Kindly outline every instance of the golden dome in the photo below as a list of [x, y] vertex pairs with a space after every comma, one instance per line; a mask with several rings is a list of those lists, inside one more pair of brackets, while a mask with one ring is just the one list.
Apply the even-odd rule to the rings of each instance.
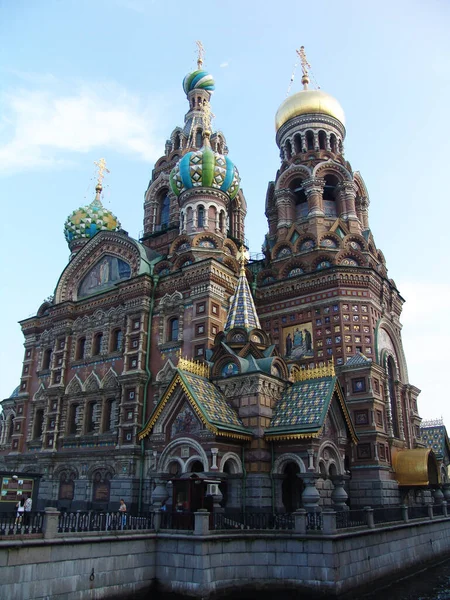
[[339, 121], [345, 126], [345, 117], [344, 112], [340, 104], [335, 98], [321, 90], [314, 90], [304, 89], [290, 96], [282, 103], [277, 112], [275, 119], [276, 131], [291, 118], [307, 114], [324, 114], [333, 117]]

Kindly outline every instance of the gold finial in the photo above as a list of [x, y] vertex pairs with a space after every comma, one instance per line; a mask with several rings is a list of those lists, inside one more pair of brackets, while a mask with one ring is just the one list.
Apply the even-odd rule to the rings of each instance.
[[98, 162], [94, 160], [94, 164], [98, 167], [98, 177], [96, 189], [98, 188], [102, 189], [102, 182], [105, 175], [105, 173], [110, 173], [110, 172], [106, 167], [106, 162], [104, 158], [101, 158]]
[[198, 53], [197, 64], [199, 70], [202, 68], [204, 55], [205, 51], [201, 41], [197, 40], [196, 42], [197, 48]]
[[240, 273], [245, 275], [245, 265], [248, 261], [246, 254], [247, 254], [247, 250], [243, 244], [242, 243], [239, 252]]
[[311, 66], [307, 60], [304, 46], [301, 46], [300, 50], [295, 50], [300, 59], [302, 70], [303, 75], [302, 76], [302, 83], [305, 90], [308, 89], [308, 85], [310, 81], [309, 77], [309, 73], [308, 69], [311, 69]]

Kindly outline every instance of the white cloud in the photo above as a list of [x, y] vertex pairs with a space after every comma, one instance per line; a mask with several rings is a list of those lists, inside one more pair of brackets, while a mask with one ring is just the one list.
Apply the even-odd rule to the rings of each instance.
[[227, 61], [225, 61], [220, 64], [220, 68], [227, 68], [229, 66], [229, 62]]
[[86, 153], [97, 147], [112, 148], [117, 152], [133, 154], [144, 161], [152, 161], [158, 158], [161, 141], [155, 139], [153, 133], [156, 116], [151, 114], [148, 108], [144, 108], [140, 99], [114, 84], [97, 84], [95, 90], [85, 85], [71, 93], [64, 95], [54, 89], [43, 91], [28, 91], [22, 90], [3, 95], [1, 102], [2, 121], [0, 125], [0, 174], [8, 174], [32, 168], [51, 168], [70, 163], [74, 158], [68, 153]]

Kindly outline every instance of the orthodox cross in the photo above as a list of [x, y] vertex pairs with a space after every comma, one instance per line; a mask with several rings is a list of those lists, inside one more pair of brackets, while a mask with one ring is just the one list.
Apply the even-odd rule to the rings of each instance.
[[102, 182], [105, 175], [105, 173], [110, 173], [110, 172], [106, 167], [106, 162], [104, 158], [101, 158], [98, 162], [94, 160], [94, 164], [98, 167], [98, 179], [97, 184], [98, 186], [102, 186]]
[[202, 68], [204, 55], [205, 51], [201, 41], [197, 40], [196, 42], [197, 48], [198, 53], [197, 64], [199, 70]]

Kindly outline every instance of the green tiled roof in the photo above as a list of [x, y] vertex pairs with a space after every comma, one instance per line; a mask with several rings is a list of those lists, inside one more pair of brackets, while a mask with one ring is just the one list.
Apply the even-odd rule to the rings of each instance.
[[229, 404], [226, 398], [215, 385], [206, 378], [177, 368], [177, 371], [167, 389], [138, 437], [142, 439], [150, 433], [158, 419], [162, 411], [177, 387], [182, 387], [191, 405], [206, 427], [217, 434], [244, 439], [252, 438], [252, 432], [244, 427], [234, 408]]
[[348, 412], [343, 399], [336, 376], [328, 376], [326, 377], [314, 378], [294, 383], [284, 394], [276, 407], [269, 427], [265, 432], [267, 436], [294, 437], [311, 437], [318, 434], [323, 426], [335, 390], [337, 391], [342, 411], [350, 433], [355, 442], [357, 438]]
[[421, 437], [426, 446], [432, 449], [435, 454], [438, 458], [444, 458], [446, 451], [446, 447], [449, 451], [449, 442], [445, 425], [436, 425], [438, 426], [425, 427], [421, 428]]

